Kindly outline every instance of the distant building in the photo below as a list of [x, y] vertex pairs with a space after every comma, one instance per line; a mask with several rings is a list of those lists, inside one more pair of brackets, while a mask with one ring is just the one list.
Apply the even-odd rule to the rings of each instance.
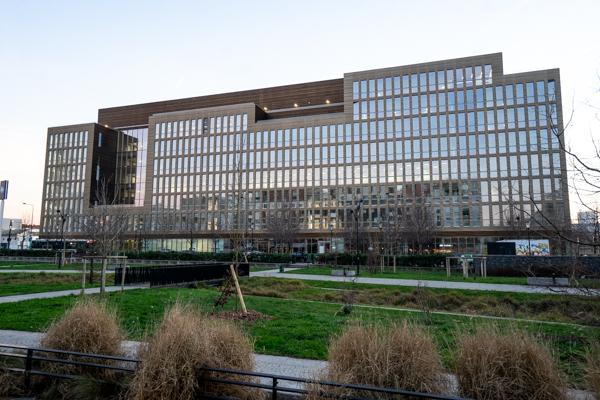
[[[201, 251], [230, 248], [230, 237], [244, 231], [261, 250], [268, 246], [267, 222], [272, 214], [289, 206], [296, 210], [301, 230], [294, 244], [295, 251], [316, 252], [323, 243], [338, 242], [340, 249], [356, 218], [365, 232], [374, 232], [418, 203], [430, 205], [437, 229], [434, 246], [458, 252], [482, 253], [485, 242], [514, 236], [516, 220], [524, 232], [527, 216], [540, 209], [560, 224], [569, 224], [569, 203], [565, 155], [551, 127], [563, 130], [559, 69], [504, 74], [501, 53], [478, 56], [350, 73], [339, 79], [102, 109], [98, 113], [98, 122], [49, 128], [41, 219], [41, 238], [60, 239], [61, 219], [57, 209], [66, 215], [65, 232], [68, 238], [86, 238], [82, 229], [87, 211], [97, 203], [96, 190], [102, 180], [108, 183], [115, 204], [128, 216], [129, 228], [124, 237], [132, 244], [143, 240], [145, 250], [184, 250], [189, 248], [192, 234], [195, 238], [194, 248]], [[362, 205], [358, 219], [353, 212], [360, 201]]]
[[591, 225], [595, 224], [598, 218], [598, 213], [597, 213], [593, 211], [581, 211], [577, 212], [577, 223], [580, 225]]
[[2, 241], [0, 244], [1, 248], [9, 248], [9, 238], [10, 240], [10, 248], [15, 249], [20, 248], [22, 229], [22, 219], [16, 219], [4, 218], [1, 225], [2, 227], [2, 236], [1, 234]]

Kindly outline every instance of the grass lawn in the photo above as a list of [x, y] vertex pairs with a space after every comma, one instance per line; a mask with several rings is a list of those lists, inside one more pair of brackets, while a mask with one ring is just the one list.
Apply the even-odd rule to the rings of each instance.
[[[421, 280], [451, 281], [487, 283], [504, 284], [527, 284], [527, 277], [489, 277], [484, 278], [476, 277], [463, 278], [462, 274], [453, 273], [449, 278], [445, 271], [417, 270], [397, 270], [396, 272], [390, 271], [371, 273], [363, 267], [360, 274], [361, 277], [386, 278]], [[310, 267], [284, 272], [291, 274], [325, 275], [330, 276], [332, 267], [328, 266], [321, 266], [317, 267]]]
[[[431, 332], [447, 366], [450, 366], [455, 342], [454, 334], [461, 331], [472, 331], [478, 324], [490, 322], [479, 318], [409, 312], [405, 311], [356, 307], [348, 317], [339, 313], [340, 305], [313, 301], [245, 295], [247, 307], [265, 314], [271, 318], [243, 326], [255, 340], [255, 350], [260, 353], [325, 360], [329, 339], [349, 324], [359, 321], [389, 323], [407, 320], [422, 324]], [[158, 321], [167, 305], [180, 301], [191, 303], [204, 311], [211, 311], [213, 302], [217, 295], [215, 289], [164, 289], [136, 290], [105, 295], [109, 302], [116, 307], [130, 338], [141, 339], [146, 331]], [[600, 340], [600, 328], [558, 324], [498, 321], [499, 325], [506, 329], [520, 328], [539, 334], [556, 351], [562, 369], [567, 372], [573, 385], [578, 385], [582, 380], [582, 365], [583, 355], [590, 342]], [[9, 304], [0, 304], [0, 329], [11, 329], [33, 331], [43, 331], [52, 320], [60, 316], [75, 300], [75, 296], [38, 300]], [[232, 299], [227, 308], [234, 308], [236, 302]]]
[[[4, 296], [65, 290], [73, 289], [77, 289], [81, 287], [81, 278], [80, 274], [57, 274], [35, 273], [12, 273], [8, 274], [0, 274], [0, 296]], [[89, 283], [86, 283], [86, 287], [90, 287]], [[96, 281], [99, 282], [99, 274]], [[90, 286], [99, 286], [97, 284]]]
[[581, 296], [568, 296], [549, 294], [540, 294], [444, 289], [387, 286], [346, 282], [312, 281], [289, 280], [278, 278], [254, 277], [240, 281], [244, 293], [260, 296], [290, 299], [297, 299], [341, 303], [351, 294], [354, 304], [398, 307], [411, 309], [458, 313], [463, 314], [569, 323], [600, 327], [600, 301], [596, 298]]

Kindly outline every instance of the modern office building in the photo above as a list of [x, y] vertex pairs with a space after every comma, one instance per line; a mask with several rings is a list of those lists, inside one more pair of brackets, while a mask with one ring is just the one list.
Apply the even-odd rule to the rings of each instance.
[[99, 109], [97, 122], [48, 129], [47, 153], [41, 221], [41, 238], [59, 238], [62, 220], [57, 210], [66, 215], [65, 236], [85, 239], [83, 227], [88, 210], [98, 204], [99, 186], [110, 191], [110, 204], [129, 220], [125, 240], [149, 250], [228, 250], [231, 236], [243, 232], [262, 250], [269, 246], [268, 218], [278, 210], [292, 208], [300, 226], [294, 249], [311, 252], [330, 247], [333, 238], [338, 251], [344, 250], [344, 234], [358, 219], [362, 232], [376, 232], [413, 204], [427, 204], [437, 227], [433, 247], [481, 254], [487, 241], [509, 237], [529, 223], [530, 215], [542, 212], [562, 225], [570, 223], [565, 156], [554, 130], [563, 131], [559, 69], [553, 69], [504, 75], [501, 53], [418, 64], [349, 73], [338, 79], [127, 106]]

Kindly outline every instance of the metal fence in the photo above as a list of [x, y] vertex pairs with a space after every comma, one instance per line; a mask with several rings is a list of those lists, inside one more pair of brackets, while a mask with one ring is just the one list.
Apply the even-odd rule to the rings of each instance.
[[[256, 372], [217, 368], [200, 367], [198, 371], [198, 378], [201, 383], [216, 383], [226, 385], [233, 385], [262, 390], [266, 392], [272, 400], [277, 400], [279, 394], [300, 395], [305, 395], [309, 393], [308, 385], [316, 385], [324, 396], [334, 399], [355, 400], [385, 396], [396, 396], [410, 398], [442, 400], [468, 400], [461, 397], [363, 385], [356, 385]], [[22, 367], [15, 367], [3, 366], [0, 362], [0, 370], [15, 374], [22, 375], [24, 379], [24, 389], [27, 395], [31, 393], [33, 376], [44, 377], [55, 380], [69, 380], [81, 378], [81, 375], [54, 373], [44, 369], [42, 363], [49, 364], [62, 364], [93, 369], [100, 371], [107, 370], [125, 374], [131, 374], [135, 373], [137, 365], [140, 361], [134, 358], [110, 356], [49, 349], [0, 344], [0, 360], [5, 359], [21, 360]], [[342, 395], [328, 390], [343, 389], [359, 392], [361, 397], [346, 394]], [[198, 398], [220, 400], [231, 399], [231, 397], [220, 397], [216, 394], [202, 394]], [[288, 382], [288, 386], [284, 386], [281, 382]]]
[[[202, 281], [217, 280], [224, 279], [229, 272], [230, 263], [216, 263], [206, 264], [197, 264], [179, 265], [159, 266], [137, 267], [127, 269], [125, 273], [125, 284], [150, 283], [150, 286], [163, 286]], [[249, 276], [249, 264], [243, 263], [238, 265], [237, 272], [238, 276]], [[122, 279], [122, 268], [115, 268], [115, 284], [120, 284]]]

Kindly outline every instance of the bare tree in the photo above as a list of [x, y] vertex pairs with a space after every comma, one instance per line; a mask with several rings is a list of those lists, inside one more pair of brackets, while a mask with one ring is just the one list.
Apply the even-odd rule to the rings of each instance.
[[266, 223], [266, 230], [275, 243], [275, 245], [280, 251], [291, 252], [293, 247], [293, 243], [297, 240], [299, 234], [300, 228], [299, 216], [297, 210], [293, 208], [291, 204], [287, 203], [277, 210], [274, 210], [268, 215]]
[[119, 250], [122, 238], [127, 226], [127, 218], [122, 208], [115, 206], [116, 196], [110, 192], [109, 188], [105, 180], [100, 180], [97, 186], [96, 193], [96, 203], [87, 210], [84, 214], [83, 231], [92, 242], [92, 247], [96, 255], [105, 257], [112, 255]]
[[433, 210], [431, 206], [425, 203], [420, 200], [416, 200], [413, 204], [403, 209], [398, 221], [401, 235], [404, 239], [404, 242], [408, 244], [409, 248], [418, 253], [422, 253], [426, 247], [430, 246], [437, 232], [438, 228], [435, 222]]
[[82, 226], [82, 231], [91, 242], [92, 249], [96, 256], [100, 257], [102, 261], [102, 286], [101, 291], [104, 292], [106, 266], [108, 257], [113, 255], [120, 250], [123, 235], [127, 228], [128, 219], [124, 212], [123, 208], [114, 205], [117, 197], [106, 180], [102, 179], [96, 183], [95, 198], [95, 204], [85, 211]]

